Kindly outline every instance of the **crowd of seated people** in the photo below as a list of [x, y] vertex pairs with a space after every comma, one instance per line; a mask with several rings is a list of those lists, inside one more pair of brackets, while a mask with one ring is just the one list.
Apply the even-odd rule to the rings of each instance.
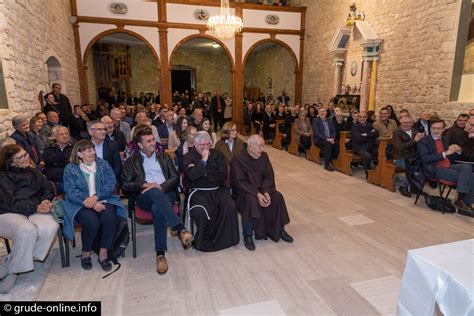
[[[340, 109], [330, 104], [287, 104], [291, 98], [283, 94], [276, 103], [267, 100], [247, 103], [244, 112], [244, 130], [246, 134], [252, 133], [247, 146], [239, 137], [236, 124], [231, 121], [222, 124], [221, 117], [212, 116], [212, 102], [199, 94], [186, 106], [174, 104], [170, 107], [158, 104], [136, 105], [119, 104], [108, 109], [107, 103], [100, 104], [94, 113], [88, 105], [75, 107], [69, 114], [57, 105], [66, 97], [60, 93], [55, 102], [50, 94], [51, 105], [46, 112], [37, 113], [32, 119], [16, 115], [11, 121], [15, 131], [11, 136], [16, 145], [4, 145], [0, 155], [0, 192], [6, 202], [14, 192], [25, 190], [25, 201], [15, 200], [0, 209], [0, 217], [10, 213], [26, 215], [25, 227], [36, 226], [29, 239], [42, 233], [32, 214], [50, 218], [52, 191], [65, 196], [65, 236], [71, 240], [75, 221], [80, 224], [82, 245], [81, 264], [84, 269], [91, 269], [91, 241], [100, 238], [99, 264], [106, 272], [111, 268], [107, 255], [115, 227], [111, 224], [118, 217], [125, 217], [124, 207], [116, 193], [120, 190], [143, 210], [151, 212], [154, 226], [157, 273], [162, 274], [169, 270], [166, 258], [166, 227], [170, 226], [187, 249], [192, 245], [200, 251], [214, 251], [233, 246], [239, 242], [237, 212], [242, 214], [244, 245], [249, 250], [255, 250], [253, 238], [294, 241], [284, 228], [289, 219], [283, 196], [276, 190], [272, 165], [263, 150], [265, 142], [272, 141], [277, 130], [283, 134], [282, 146], [294, 140], [304, 152], [314, 145], [321, 149], [326, 170], [334, 171], [333, 161], [338, 157], [340, 133], [346, 131], [351, 132], [351, 138], [346, 140], [356, 154], [362, 158], [364, 169], [369, 172], [377, 158], [377, 145], [381, 138], [392, 138], [394, 163], [403, 168], [405, 161], [418, 155], [421, 159], [427, 176], [458, 182], [456, 207], [472, 211], [474, 184], [472, 173], [474, 130], [474, 111], [459, 116], [454, 125], [445, 131], [445, 124], [433, 113], [422, 111], [416, 125], [408, 111], [402, 110], [397, 117], [392, 107], [382, 108], [375, 122], [369, 122], [370, 115], [363, 111], [352, 110], [347, 120]], [[46, 239], [35, 238], [27, 252], [16, 249], [0, 269], [0, 290], [8, 291], [15, 284], [16, 274], [32, 270], [30, 258], [44, 259], [58, 226], [49, 225]], [[190, 233], [172, 209], [178, 190], [189, 194], [190, 217], [197, 225], [196, 236]], [[14, 239], [14, 233], [0, 224], [0, 237]], [[400, 185], [400, 193], [410, 197], [410, 183], [406, 181]], [[213, 127], [217, 118], [222, 126], [219, 141]], [[223, 110], [223, 104], [216, 100], [217, 109]], [[26, 176], [28, 187], [15, 188], [26, 185], [21, 179]], [[293, 125], [296, 139], [290, 139]], [[160, 143], [167, 139], [167, 149]], [[173, 150], [175, 158], [165, 151]], [[15, 246], [23, 242], [14, 240]], [[53, 191], [47, 179], [54, 185]]]

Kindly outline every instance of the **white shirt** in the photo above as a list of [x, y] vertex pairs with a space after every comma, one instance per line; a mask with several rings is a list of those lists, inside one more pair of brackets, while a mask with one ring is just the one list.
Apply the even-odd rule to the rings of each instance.
[[154, 183], [161, 184], [166, 181], [166, 179], [164, 175], [160, 164], [157, 160], [156, 157], [156, 153], [153, 153], [149, 159], [143, 152], [140, 152], [143, 158], [143, 166], [145, 173], [145, 181], [148, 183]]
[[229, 151], [232, 152], [232, 149], [234, 145], [234, 141], [232, 139], [228, 139], [225, 141], [229, 148]]
[[403, 131], [411, 137], [409, 138], [413, 138], [412, 131], [411, 129], [407, 131]]
[[103, 147], [104, 141], [100, 142], [102, 143], [96, 144], [93, 142], [95, 148], [96, 154], [97, 157], [103, 159], [104, 159], [103, 156]]

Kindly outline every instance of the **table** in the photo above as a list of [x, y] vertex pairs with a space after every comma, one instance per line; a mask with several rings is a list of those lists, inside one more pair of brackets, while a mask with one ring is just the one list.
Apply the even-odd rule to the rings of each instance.
[[434, 315], [436, 303], [441, 312], [445, 315], [454, 315], [458, 316], [465, 315], [474, 316], [474, 239], [422, 248], [408, 251], [407, 259], [397, 306], [397, 315]]

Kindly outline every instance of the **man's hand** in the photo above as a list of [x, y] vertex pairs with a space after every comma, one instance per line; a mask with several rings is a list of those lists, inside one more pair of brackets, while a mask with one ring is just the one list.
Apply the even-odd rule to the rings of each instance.
[[52, 205], [50, 201], [48, 200], [44, 200], [38, 205], [37, 210], [37, 212], [40, 213], [44, 214], [52, 212], [51, 211]]
[[99, 202], [97, 202], [97, 204], [96, 202], [92, 208], [97, 212], [100, 212], [104, 210], [105, 209], [105, 205]]
[[308, 137], [311, 136], [311, 132], [308, 132], [304, 133], [304, 136]]
[[422, 138], [426, 135], [423, 133], [417, 133], [414, 138], [414, 139], [415, 142], [419, 142], [421, 138]]
[[203, 149], [202, 152], [201, 157], [202, 155], [202, 160], [207, 162], [207, 161], [209, 157], [209, 153], [210, 155], [209, 149]]
[[334, 144], [335, 143], [335, 139], [333, 138], [328, 138], [325, 140], [332, 144]]
[[87, 208], [92, 208], [97, 201], [98, 201], [98, 196], [97, 198], [96, 194], [85, 199], [82, 204]]
[[446, 156], [452, 155], [453, 154], [458, 151], [461, 151], [461, 149], [458, 145], [454, 144], [448, 147], [447, 151], [444, 152]]
[[[258, 203], [259, 201], [260, 206], [264, 207], [268, 207], [270, 205], [270, 201], [269, 196], [265, 196], [265, 194], [257, 193]], [[268, 194], [267, 192], [266, 194]]]
[[144, 183], [146, 184], [142, 184], [144, 185], [142, 186], [144, 190], [143, 189], [142, 194], [149, 190], [153, 188], [158, 188], [156, 189], [162, 190], [161, 186], [159, 184], [155, 183]]

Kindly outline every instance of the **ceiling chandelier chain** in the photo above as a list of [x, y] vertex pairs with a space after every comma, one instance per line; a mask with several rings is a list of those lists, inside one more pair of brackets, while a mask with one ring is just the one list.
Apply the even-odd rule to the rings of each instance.
[[210, 17], [207, 24], [208, 29], [216, 34], [217, 37], [223, 40], [229, 39], [233, 37], [238, 33], [242, 31], [243, 23], [241, 18], [231, 14], [229, 0], [221, 0], [220, 15]]

